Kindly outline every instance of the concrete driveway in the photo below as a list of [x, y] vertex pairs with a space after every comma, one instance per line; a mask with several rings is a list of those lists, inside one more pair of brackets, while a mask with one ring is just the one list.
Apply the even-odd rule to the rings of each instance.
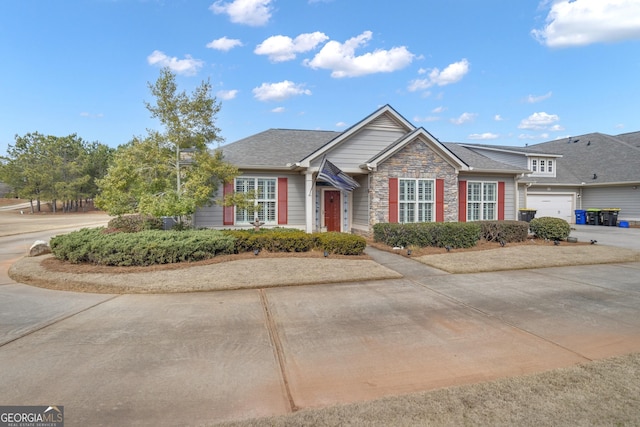
[[[159, 295], [100, 295], [50, 291], [14, 283], [6, 277], [5, 262], [0, 273], [0, 394], [3, 405], [65, 405], [66, 425], [204, 425], [225, 420], [280, 414], [303, 408], [317, 407], [537, 372], [640, 350], [640, 263], [570, 267], [453, 276], [398, 255], [367, 249], [374, 260], [405, 275], [395, 280], [223, 292]], [[2, 260], [15, 259], [21, 243], [38, 237], [34, 234], [0, 238]], [[635, 229], [627, 237], [640, 238]]]

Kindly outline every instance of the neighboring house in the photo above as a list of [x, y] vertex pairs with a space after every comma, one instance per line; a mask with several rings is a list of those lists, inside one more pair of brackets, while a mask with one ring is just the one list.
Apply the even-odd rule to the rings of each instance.
[[575, 223], [575, 210], [620, 208], [618, 220], [625, 220], [632, 224], [640, 225], [640, 131], [615, 136], [593, 133], [522, 147], [511, 147], [461, 144], [469, 149], [493, 159], [528, 168], [532, 172], [518, 181], [519, 200], [519, 206], [537, 210], [536, 216], [550, 216], [564, 219], [571, 223]]
[[[534, 186], [545, 185], [541, 190], [557, 186], [555, 179], [563, 178], [570, 168], [564, 169], [560, 155], [550, 147], [541, 151], [532, 147], [518, 148], [496, 147], [440, 142], [424, 129], [415, 127], [391, 107], [386, 105], [343, 132], [271, 129], [222, 147], [225, 159], [239, 168], [242, 174], [223, 188], [217, 198], [234, 191], [257, 192], [256, 204], [261, 208], [255, 215], [267, 226], [283, 226], [299, 228], [308, 231], [339, 231], [370, 235], [374, 224], [382, 222], [463, 221], [518, 219], [518, 209], [528, 206], [527, 194], [533, 195]], [[194, 217], [195, 227], [228, 228], [250, 227], [255, 218], [245, 210], [215, 205], [198, 210]], [[319, 169], [325, 158], [360, 184], [352, 191], [343, 191], [318, 178]], [[551, 159], [552, 174], [539, 179], [532, 169], [534, 157], [537, 171], [543, 159], [545, 172]], [[572, 182], [573, 190], [577, 197], [579, 185]], [[542, 185], [540, 179], [550, 180]]]

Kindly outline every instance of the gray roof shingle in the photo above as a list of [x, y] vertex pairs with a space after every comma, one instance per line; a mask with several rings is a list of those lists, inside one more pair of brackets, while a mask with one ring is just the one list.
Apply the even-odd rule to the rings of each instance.
[[221, 147], [225, 160], [241, 168], [260, 167], [284, 168], [289, 164], [298, 162], [342, 133], [341, 132], [302, 130], [278, 129], [270, 129]]
[[[564, 171], [574, 176], [578, 183], [584, 182], [594, 184], [600, 183], [635, 182], [640, 181], [640, 149], [629, 144], [615, 137], [599, 133], [591, 133], [580, 136], [551, 141], [531, 146], [531, 148], [554, 154], [561, 154], [563, 158], [557, 159], [557, 173]], [[558, 176], [554, 181], [563, 182], [562, 177]]]

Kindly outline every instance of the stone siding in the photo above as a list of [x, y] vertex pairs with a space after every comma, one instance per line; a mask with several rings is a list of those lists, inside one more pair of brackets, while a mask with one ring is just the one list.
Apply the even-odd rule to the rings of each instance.
[[455, 168], [438, 155], [424, 142], [420, 140], [415, 140], [402, 149], [397, 153], [379, 165], [376, 171], [372, 173], [371, 186], [369, 190], [370, 208], [369, 226], [371, 231], [374, 224], [389, 222], [389, 178], [440, 179], [444, 179], [444, 221], [449, 222], [458, 222], [458, 180]]

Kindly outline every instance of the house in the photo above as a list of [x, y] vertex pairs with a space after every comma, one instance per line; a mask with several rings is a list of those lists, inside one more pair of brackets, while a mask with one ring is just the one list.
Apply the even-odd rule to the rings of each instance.
[[536, 216], [550, 216], [564, 219], [571, 223], [575, 222], [575, 210], [620, 208], [618, 220], [625, 220], [631, 224], [640, 225], [640, 131], [615, 136], [593, 133], [551, 141], [525, 147], [513, 147], [461, 144], [477, 153], [496, 160], [525, 167], [531, 171], [518, 182], [519, 206], [536, 210]]
[[[585, 197], [581, 182], [575, 181], [573, 169], [563, 168], [563, 154], [551, 147], [510, 148], [441, 142], [423, 128], [417, 128], [390, 106], [385, 105], [343, 132], [271, 129], [222, 147], [225, 160], [237, 166], [242, 173], [233, 182], [226, 184], [216, 197], [234, 192], [256, 192], [256, 202], [260, 208], [255, 215], [267, 226], [282, 226], [298, 228], [308, 231], [337, 231], [371, 235], [374, 224], [382, 222], [463, 221], [518, 219], [519, 208], [528, 207], [531, 197], [550, 188], [561, 190], [558, 194], [573, 191], [574, 197]], [[193, 221], [196, 227], [227, 228], [250, 227], [256, 218], [245, 210], [215, 205], [197, 210]], [[336, 184], [319, 176], [320, 169], [327, 166], [332, 164], [358, 184], [352, 191], [336, 188]]]

